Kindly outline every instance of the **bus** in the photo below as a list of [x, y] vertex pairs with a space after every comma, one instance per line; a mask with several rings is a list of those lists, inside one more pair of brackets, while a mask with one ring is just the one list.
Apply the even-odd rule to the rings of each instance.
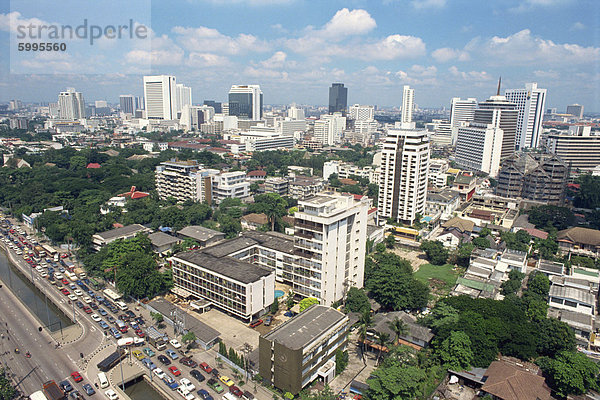
[[42, 244], [41, 247], [45, 250], [47, 254], [53, 257], [57, 252], [53, 247], [46, 244]]
[[39, 390], [31, 394], [29, 397], [30, 400], [48, 400], [43, 391]]
[[118, 348], [118, 349], [96, 365], [98, 369], [103, 372], [107, 372], [114, 367], [123, 359], [128, 355], [125, 350]]
[[105, 296], [114, 301], [117, 301], [122, 298], [122, 296], [113, 290], [109, 288], [107, 289], [106, 289], [102, 292], [106, 295]]
[[95, 290], [99, 290], [104, 288], [104, 283], [98, 282], [96, 279], [92, 278], [88, 278], [89, 280], [89, 285]]
[[64, 273], [64, 275], [70, 279], [70, 280], [74, 282], [78, 280], [79, 279], [76, 274], [70, 271], [66, 270]]

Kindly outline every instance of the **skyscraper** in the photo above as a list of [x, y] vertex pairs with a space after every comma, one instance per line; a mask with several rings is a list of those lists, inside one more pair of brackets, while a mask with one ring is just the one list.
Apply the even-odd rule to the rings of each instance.
[[192, 105], [192, 95], [191, 88], [183, 85], [184, 84], [176, 84], [176, 109], [179, 114], [187, 105]]
[[579, 119], [583, 118], [584, 106], [578, 104], [575, 104], [567, 106], [566, 113], [574, 116]]
[[508, 101], [515, 103], [519, 113], [518, 115], [516, 137], [516, 148], [518, 149], [538, 147], [541, 133], [541, 127], [544, 114], [546, 94], [546, 89], [537, 88], [537, 83], [526, 83], [525, 88], [506, 90], [505, 95]]
[[173, 120], [177, 118], [176, 89], [176, 80], [175, 76], [161, 75], [156, 76], [143, 76], [146, 117], [149, 119], [168, 120]]
[[120, 98], [120, 106], [121, 112], [125, 114], [134, 115], [135, 109], [135, 99], [133, 95], [121, 95]]
[[81, 92], [76, 92], [74, 88], [68, 88], [67, 91], [59, 93], [58, 102], [59, 118], [67, 120], [75, 120], [86, 117], [85, 109], [85, 105], [83, 96]]
[[383, 145], [380, 177], [379, 182], [379, 211], [381, 216], [410, 224], [414, 223], [417, 213], [424, 214], [427, 192], [430, 144], [426, 130], [404, 128], [398, 129], [390, 129]]
[[464, 100], [457, 97], [451, 99], [450, 122], [450, 126], [452, 131], [451, 138], [451, 144], [455, 146], [459, 128], [466, 125], [473, 120], [475, 111], [477, 107], [477, 102], [476, 98], [468, 98]]
[[203, 104], [214, 108], [215, 113], [219, 114], [223, 112], [222, 111], [221, 103], [213, 100], [204, 100]]
[[329, 108], [328, 110], [330, 114], [336, 112], [340, 112], [345, 116], [347, 109], [347, 99], [348, 89], [344, 87], [344, 83], [333, 83], [329, 90]]
[[412, 123], [412, 115], [414, 104], [414, 89], [412, 89], [406, 84], [403, 88], [402, 108], [401, 121], [403, 123]]
[[250, 120], [257, 121], [262, 119], [263, 95], [259, 85], [232, 85], [232, 86], [229, 92], [228, 115]]
[[478, 108], [475, 112], [473, 122], [486, 125], [491, 124], [503, 130], [502, 150], [500, 155], [501, 159], [511, 156], [515, 152], [516, 134], [518, 115], [518, 111], [515, 104], [507, 100], [505, 96], [496, 95], [485, 101], [480, 103]]

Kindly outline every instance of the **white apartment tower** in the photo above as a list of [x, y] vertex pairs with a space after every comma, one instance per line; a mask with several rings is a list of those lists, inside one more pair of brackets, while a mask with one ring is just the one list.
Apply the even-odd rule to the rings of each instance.
[[463, 99], [456, 97], [451, 99], [450, 121], [450, 125], [452, 132], [451, 144], [455, 146], [458, 133], [458, 128], [467, 126], [469, 122], [473, 121], [475, 110], [477, 107], [477, 102], [476, 98], [471, 98]]
[[413, 224], [418, 213], [424, 215], [426, 202], [430, 146], [427, 131], [410, 128], [403, 128], [399, 129], [390, 129], [383, 145], [382, 153], [381, 170], [379, 181], [379, 212], [381, 216], [405, 223]]
[[220, 172], [217, 170], [204, 170], [201, 165], [194, 161], [178, 161], [174, 160], [160, 163], [156, 168], [155, 175], [156, 187], [159, 197], [164, 200], [170, 197], [174, 198], [179, 202], [183, 202], [187, 200], [198, 202], [205, 202], [210, 204], [213, 200], [212, 189], [212, 178]]
[[505, 95], [506, 99], [515, 104], [519, 113], [518, 115], [516, 137], [516, 149], [531, 148], [535, 148], [539, 146], [545, 107], [545, 102], [547, 90], [543, 89], [537, 87], [537, 83], [526, 83], [525, 88], [506, 90]]
[[318, 298], [322, 304], [328, 306], [344, 297], [350, 287], [362, 288], [364, 284], [364, 264], [365, 258], [368, 200], [366, 196], [359, 198], [353, 195], [323, 192], [298, 201], [299, 211], [295, 213], [294, 255], [298, 258], [293, 273], [299, 275], [293, 279], [294, 284], [293, 291], [304, 296], [310, 296]]
[[120, 95], [120, 109], [123, 114], [134, 115], [136, 108], [136, 104], [135, 99], [133, 95]]
[[370, 105], [363, 105], [355, 104], [349, 108], [349, 115], [350, 119], [357, 121], [372, 121], [374, 118], [374, 107]]
[[296, 105], [292, 105], [287, 111], [287, 115], [290, 119], [295, 120], [305, 120], [305, 116], [304, 109], [302, 108], [296, 107]]
[[60, 119], [69, 120], [73, 121], [86, 117], [84, 99], [81, 92], [76, 92], [74, 88], [69, 88], [64, 92], [60, 92], [58, 98], [58, 115]]
[[190, 87], [185, 86], [182, 84], [176, 84], [176, 110], [180, 113], [187, 106], [192, 104], [192, 92]]
[[177, 118], [177, 101], [176, 80], [175, 76], [163, 75], [156, 76], [143, 76], [144, 91], [146, 118], [158, 120], [173, 120]]
[[402, 108], [401, 121], [403, 123], [412, 123], [412, 115], [414, 104], [414, 89], [412, 89], [406, 84], [403, 88]]

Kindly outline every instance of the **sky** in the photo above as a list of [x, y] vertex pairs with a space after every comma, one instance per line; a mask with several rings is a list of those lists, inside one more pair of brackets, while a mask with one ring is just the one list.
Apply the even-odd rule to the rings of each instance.
[[[328, 88], [332, 82], [343, 82], [348, 89], [348, 104], [370, 104], [386, 107], [401, 105], [402, 85], [409, 85], [415, 89], [415, 103], [422, 107], [449, 107], [451, 97], [475, 97], [482, 101], [495, 93], [500, 75], [503, 89], [523, 88], [528, 81], [548, 90], [546, 105], [564, 111], [568, 104], [582, 103], [587, 111], [600, 113], [600, 1], [596, 0], [310, 0], [133, 0], [125, 2], [88, 0], [47, 2], [14, 0], [0, 3], [0, 100], [55, 101], [59, 91], [71, 86], [82, 92], [87, 102], [101, 100], [117, 103], [119, 94], [143, 95], [142, 78], [144, 74], [174, 74], [178, 82], [192, 87], [194, 104], [209, 99], [227, 102], [227, 93], [232, 84], [259, 84], [264, 94], [264, 104], [328, 104]], [[67, 41], [66, 52], [18, 52], [17, 26], [56, 24], [80, 25], [84, 19], [101, 27], [128, 23], [148, 29], [146, 37], [114, 39], [102, 38], [89, 45], [89, 38]]]

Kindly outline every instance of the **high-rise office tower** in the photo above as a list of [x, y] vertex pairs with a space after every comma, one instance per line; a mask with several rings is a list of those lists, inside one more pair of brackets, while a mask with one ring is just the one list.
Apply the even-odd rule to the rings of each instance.
[[379, 182], [379, 211], [381, 216], [413, 225], [418, 213], [424, 215], [427, 191], [430, 145], [426, 130], [406, 128], [400, 129], [390, 129], [383, 145], [380, 177]]
[[121, 112], [125, 114], [134, 115], [136, 103], [133, 95], [121, 95], [120, 98], [120, 108]]
[[262, 119], [263, 95], [259, 85], [232, 85], [232, 86], [229, 92], [228, 115], [250, 120], [257, 121]]
[[363, 105], [355, 104], [349, 108], [349, 118], [358, 121], [370, 121], [374, 119], [374, 107], [370, 105]]
[[502, 150], [500, 156], [501, 160], [515, 153], [516, 134], [518, 115], [518, 111], [515, 104], [507, 100], [505, 96], [496, 95], [485, 101], [480, 103], [475, 112], [473, 122], [486, 125], [491, 124], [495, 127], [499, 128], [503, 130]]
[[578, 104], [575, 104], [567, 106], [566, 113], [567, 114], [573, 115], [575, 117], [579, 119], [583, 118], [584, 106]]
[[179, 114], [186, 106], [192, 105], [192, 92], [190, 87], [185, 86], [182, 84], [176, 84], [176, 109]]
[[58, 101], [59, 117], [60, 119], [71, 120], [75, 120], [86, 117], [85, 109], [85, 105], [83, 96], [81, 92], [76, 92], [74, 88], [68, 88], [67, 91], [59, 93]]
[[340, 112], [345, 116], [347, 109], [347, 98], [348, 90], [343, 83], [333, 83], [329, 90], [329, 113]]
[[142, 96], [137, 96], [135, 97], [136, 103], [135, 110], [145, 110], [145, 104], [144, 97]]
[[525, 88], [506, 90], [505, 95], [507, 100], [516, 104], [518, 115], [516, 137], [516, 149], [531, 148], [535, 148], [539, 146], [542, 124], [544, 113], [546, 95], [547, 89], [542, 89], [537, 87], [537, 83], [526, 83]]
[[220, 102], [217, 102], [213, 100], [204, 100], [203, 104], [207, 106], [215, 108], [214, 109], [215, 113], [219, 114], [222, 113], [222, 106]]
[[304, 109], [296, 106], [294, 103], [287, 111], [287, 116], [292, 119], [295, 120], [305, 120], [305, 116]]
[[414, 89], [412, 89], [406, 84], [403, 88], [402, 108], [401, 121], [403, 123], [412, 123], [412, 115], [414, 104]]
[[476, 98], [471, 98], [463, 99], [456, 97], [451, 99], [450, 122], [450, 126], [452, 131], [451, 144], [455, 146], [459, 128], [466, 125], [473, 120], [475, 111], [477, 107], [477, 102]]
[[143, 76], [146, 117], [149, 119], [168, 120], [173, 120], [177, 118], [176, 89], [176, 76], [162, 75], [156, 76]]

